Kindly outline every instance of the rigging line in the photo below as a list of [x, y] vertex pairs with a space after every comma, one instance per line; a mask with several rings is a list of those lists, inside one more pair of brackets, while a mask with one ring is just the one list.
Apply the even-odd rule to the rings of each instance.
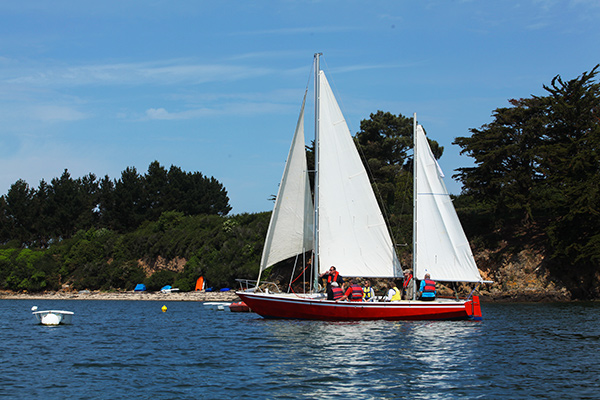
[[467, 299], [468, 300], [472, 297], [474, 292], [479, 288], [480, 284], [479, 282], [475, 288], [473, 288], [473, 289], [468, 296]]
[[370, 181], [370, 182], [374, 183], [370, 186], [374, 187], [374, 191], [378, 201], [383, 216], [391, 238], [393, 246], [394, 251], [399, 262], [399, 258], [396, 249], [398, 245], [396, 240], [391, 229], [391, 221], [389, 217], [389, 210], [388, 210], [378, 186], [378, 184], [370, 167], [367, 160], [362, 147], [358, 140], [353, 136], [353, 141], [358, 151]]
[[310, 87], [310, 83], [313, 75], [314, 75], [314, 62], [311, 62], [311, 66], [309, 70], [309, 73], [305, 90], [305, 97], [308, 92]]
[[298, 260], [299, 254], [297, 254], [294, 263], [294, 265], [291, 276], [290, 277], [290, 282], [288, 285], [288, 292], [289, 294], [290, 290], [293, 292], [292, 286], [291, 286], [293, 282], [292, 280], [295, 273], [296, 267], [298, 263]]
[[[410, 176], [409, 171], [405, 169], [403, 164], [400, 172], [404, 181], [402, 191], [401, 189], [402, 196], [401, 194], [400, 211], [399, 216], [409, 215], [406, 209], [409, 205], [411, 208], [411, 213], [410, 215], [412, 219], [412, 204], [405, 200], [409, 199], [409, 193], [412, 193], [412, 187], [408, 187], [412, 182], [412, 171]], [[396, 228], [402, 233], [400, 222], [402, 218], [398, 218]], [[412, 242], [412, 239], [408, 240], [405, 238], [404, 242], [407, 243]]]
[[[303, 276], [305, 272], [311, 265], [306, 265], [306, 266], [302, 272], [291, 282], [290, 282], [288, 291], [289, 289], [292, 293], [297, 295], [297, 294], [294, 290], [292, 286], [292, 284], [302, 276]], [[293, 279], [293, 275], [292, 273], [292, 277]]]

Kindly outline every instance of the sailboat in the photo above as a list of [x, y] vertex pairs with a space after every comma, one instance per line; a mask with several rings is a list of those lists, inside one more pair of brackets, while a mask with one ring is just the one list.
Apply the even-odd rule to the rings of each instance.
[[[479, 297], [471, 294], [467, 299], [445, 299], [437, 298], [433, 301], [421, 301], [416, 298], [394, 302], [351, 302], [327, 300], [317, 289], [319, 265], [336, 266], [345, 277], [398, 278], [402, 276], [402, 269], [394, 248], [394, 244], [375, 196], [367, 174], [344, 118], [325, 75], [320, 66], [320, 52], [314, 57], [315, 83], [315, 152], [314, 193], [311, 194], [305, 151], [304, 124], [304, 112], [308, 90], [305, 95], [265, 240], [257, 285], [253, 290], [240, 291], [236, 294], [255, 312], [265, 318], [324, 320], [440, 320], [482, 319]], [[482, 279], [477, 268], [469, 245], [443, 181], [443, 175], [431, 151], [423, 129], [414, 117], [414, 196], [413, 271], [416, 278], [422, 280], [427, 272], [437, 281], [482, 283]], [[312, 290], [305, 293], [284, 293], [261, 290], [259, 285], [262, 272], [267, 268], [291, 257], [301, 258], [312, 253], [309, 263], [313, 279]]]

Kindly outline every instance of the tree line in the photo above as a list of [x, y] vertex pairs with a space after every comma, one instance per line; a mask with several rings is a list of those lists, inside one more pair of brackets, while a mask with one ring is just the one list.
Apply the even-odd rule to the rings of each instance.
[[156, 221], [164, 211], [178, 211], [186, 215], [227, 215], [231, 209], [227, 192], [222, 184], [213, 177], [205, 177], [199, 172], [186, 172], [175, 166], [167, 170], [156, 161], [149, 165], [147, 173], [141, 176], [134, 167], [125, 168], [119, 179], [112, 180], [107, 176], [99, 180], [93, 173], [74, 180], [66, 169], [59, 178], [54, 178], [48, 183], [43, 179], [35, 189], [22, 179], [12, 184], [6, 195], [0, 196], [0, 244], [9, 244], [13, 247], [46, 248], [50, 245], [71, 237], [80, 230], [106, 228], [121, 233], [129, 232], [135, 229], [144, 221]]

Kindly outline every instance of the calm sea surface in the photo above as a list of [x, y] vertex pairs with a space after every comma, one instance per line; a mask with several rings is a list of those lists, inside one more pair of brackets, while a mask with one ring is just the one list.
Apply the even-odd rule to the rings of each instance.
[[[317, 399], [340, 398], [376, 399], [576, 399], [600, 399], [600, 304], [483, 304], [484, 322], [385, 322], [341, 323], [306, 321], [266, 320], [252, 313], [234, 313], [209, 309], [197, 302], [0, 300], [0, 397], [19, 399], [271, 399]], [[36, 325], [30, 310], [34, 304], [42, 309], [61, 309], [75, 311], [73, 325], [53, 327]], [[168, 307], [167, 313], [160, 310], [163, 304]]]

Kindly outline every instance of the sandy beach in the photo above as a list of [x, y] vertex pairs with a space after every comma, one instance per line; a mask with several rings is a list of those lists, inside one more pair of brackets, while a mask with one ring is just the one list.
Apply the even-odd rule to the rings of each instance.
[[103, 292], [97, 291], [67, 292], [63, 291], [55, 292], [33, 293], [19, 293], [4, 291], [0, 291], [0, 299], [63, 300], [131, 300], [154, 301], [187, 301], [210, 302], [215, 301], [231, 302], [240, 300], [234, 291], [224, 292], [205, 292], [201, 291], [193, 292], [175, 292], [171, 293], [151, 292], [136, 292], [132, 291], [122, 292]]

